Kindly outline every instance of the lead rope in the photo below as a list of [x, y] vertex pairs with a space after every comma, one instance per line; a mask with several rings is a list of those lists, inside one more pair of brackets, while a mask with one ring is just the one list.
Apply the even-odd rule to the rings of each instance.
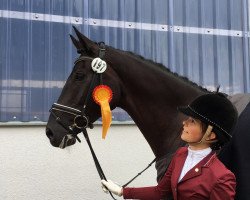
[[[100, 178], [102, 180], [103, 178], [106, 182], [107, 180], [103, 171], [100, 164], [98, 159], [94, 151], [91, 143], [86, 129], [83, 129], [82, 131], [88, 145], [92, 155], [94, 162]], [[156, 160], [156, 157], [147, 167], [140, 172], [134, 177], [121, 187], [123, 188], [127, 186], [128, 185], [139, 176], [151, 166]], [[116, 200], [111, 192], [109, 190], [109, 193], [114, 200]]]
[[151, 167], [151, 166], [155, 161], [156, 163], [156, 159], [155, 157], [153, 161], [150, 162], [152, 163], [149, 163], [147, 167], [140, 172], [134, 177], [121, 187], [124, 187], [122, 188], [127, 187], [127, 185], [128, 185], [133, 181], [145, 171], [150, 167]]
[[[100, 178], [102, 180], [104, 179], [106, 182], [107, 180], [103, 171], [96, 155], [91, 144], [88, 134], [86, 129], [83, 129], [82, 131], [88, 145], [92, 155], [94, 162]], [[116, 200], [111, 192], [109, 190], [109, 193], [112, 198], [112, 199]]]

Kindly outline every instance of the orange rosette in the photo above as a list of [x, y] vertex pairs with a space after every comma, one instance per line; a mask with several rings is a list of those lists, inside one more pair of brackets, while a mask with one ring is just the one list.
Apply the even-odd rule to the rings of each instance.
[[112, 91], [109, 86], [103, 85], [98, 85], [94, 90], [92, 95], [95, 102], [101, 107], [102, 123], [102, 137], [104, 140], [106, 136], [112, 120], [112, 116], [110, 107], [109, 102], [111, 101], [113, 94], [112, 95]]

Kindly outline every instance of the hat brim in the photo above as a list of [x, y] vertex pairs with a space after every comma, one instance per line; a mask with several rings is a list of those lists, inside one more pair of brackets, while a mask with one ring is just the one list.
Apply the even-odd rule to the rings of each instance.
[[190, 107], [186, 106], [184, 107], [178, 107], [177, 110], [186, 115], [192, 117], [196, 119], [198, 119], [206, 123], [208, 122], [199, 115], [191, 110]]
[[178, 107], [177, 110], [186, 115], [192, 117], [199, 119], [201, 117], [197, 117], [199, 116], [194, 112], [187, 106], [181, 106], [183, 107]]

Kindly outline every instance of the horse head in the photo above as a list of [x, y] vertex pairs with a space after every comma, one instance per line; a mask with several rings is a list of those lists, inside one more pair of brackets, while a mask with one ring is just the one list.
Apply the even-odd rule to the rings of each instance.
[[[110, 103], [110, 108], [113, 109], [119, 104], [121, 94], [120, 85], [120, 80], [108, 62], [105, 62], [105, 55], [106, 51], [104, 43], [97, 44], [86, 37], [82, 34], [74, 27], [75, 32], [78, 38], [77, 39], [70, 35], [72, 41], [77, 50], [80, 55], [75, 61], [73, 69], [64, 86], [60, 96], [57, 102], [53, 104], [46, 129], [46, 134], [53, 146], [63, 148], [75, 144], [77, 138], [77, 134], [88, 127], [92, 128], [92, 123], [96, 121], [101, 116], [100, 107], [93, 99], [92, 94], [96, 86], [103, 84], [112, 90], [113, 97]], [[94, 65], [93, 62], [99, 62], [96, 64], [103, 65], [107, 69], [102, 73], [100, 70], [99, 72], [93, 71], [92, 65]], [[101, 56], [101, 60], [93, 60]]]

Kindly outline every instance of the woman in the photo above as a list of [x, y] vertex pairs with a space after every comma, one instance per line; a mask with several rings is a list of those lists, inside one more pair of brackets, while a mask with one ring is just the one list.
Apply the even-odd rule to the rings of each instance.
[[181, 139], [188, 143], [188, 147], [183, 147], [177, 150], [164, 176], [157, 186], [152, 187], [132, 188], [122, 188], [111, 181], [102, 180], [103, 190], [107, 189], [111, 192], [126, 199], [159, 200], [173, 195], [174, 200], [230, 200], [234, 199], [235, 193], [236, 182], [234, 174], [225, 167], [218, 159], [214, 150], [221, 148], [224, 144], [230, 140], [232, 130], [237, 120], [237, 112], [235, 108], [227, 98], [220, 93], [213, 93], [200, 96], [189, 105], [185, 107], [180, 107], [177, 109], [189, 117], [183, 122], [183, 130], [181, 135]]

